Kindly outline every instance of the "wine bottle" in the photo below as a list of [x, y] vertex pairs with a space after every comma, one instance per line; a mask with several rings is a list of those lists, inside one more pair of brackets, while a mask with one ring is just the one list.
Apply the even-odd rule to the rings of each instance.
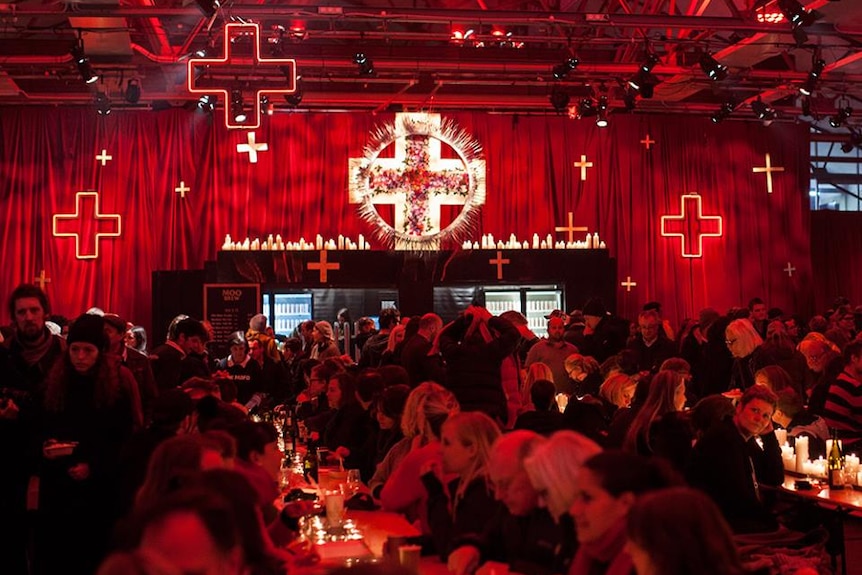
[[830, 490], [835, 489], [844, 489], [843, 474], [843, 456], [836, 428], [831, 430], [831, 446], [827, 457], [828, 473], [828, 486]]
[[304, 473], [307, 480], [317, 482], [318, 478], [318, 462], [316, 442], [309, 440], [303, 462]]

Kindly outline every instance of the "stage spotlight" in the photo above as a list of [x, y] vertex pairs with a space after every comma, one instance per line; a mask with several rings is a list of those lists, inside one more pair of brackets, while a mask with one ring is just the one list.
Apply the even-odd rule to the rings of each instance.
[[552, 70], [552, 74], [556, 80], [561, 80], [565, 78], [579, 66], [579, 59], [572, 57], [555, 66]]
[[846, 121], [852, 114], [852, 108], [848, 105], [843, 106], [843, 107], [839, 104], [837, 111], [837, 113], [829, 118], [829, 123], [831, 127], [835, 128], [839, 128], [844, 125]]
[[100, 91], [95, 94], [94, 101], [98, 115], [109, 115], [111, 112], [111, 104], [110, 100], [105, 92]]
[[136, 104], [139, 102], [141, 95], [141, 89], [139, 81], [136, 79], [130, 79], [127, 84], [126, 89], [124, 93], [124, 99], [130, 104]]
[[640, 68], [644, 73], [648, 73], [660, 62], [660, 58], [656, 54], [652, 52], [648, 52], [646, 57]]
[[292, 107], [298, 107], [303, 99], [303, 87], [301, 82], [302, 78], [301, 76], [297, 76], [296, 81], [296, 88], [294, 93], [290, 94], [285, 94], [284, 97], [285, 101]]
[[699, 60], [700, 67], [709, 78], [714, 81], [720, 81], [726, 79], [728, 72], [727, 67], [721, 64], [708, 52], [703, 52]]
[[274, 104], [272, 103], [267, 95], [262, 95], [260, 98], [260, 109], [262, 113], [268, 116], [272, 116], [274, 112]]
[[244, 102], [241, 90], [235, 88], [231, 93], [230, 111], [236, 123], [245, 123], [247, 116], [245, 109]]
[[98, 74], [96, 74], [89, 61], [89, 59], [85, 54], [82, 46], [79, 44], [72, 48], [71, 53], [81, 76], [85, 83], [90, 84], [96, 82], [99, 78]]
[[652, 98], [654, 94], [654, 89], [657, 82], [654, 76], [648, 72], [646, 72], [642, 69], [637, 72], [637, 74], [628, 81], [628, 85], [633, 89], [639, 92], [643, 98], [648, 99]]
[[561, 113], [567, 110], [570, 100], [569, 94], [562, 90], [555, 89], [551, 94], [549, 98], [551, 104], [556, 112]]
[[357, 52], [354, 56], [354, 63], [356, 63], [359, 68], [359, 75], [370, 75], [374, 74], [374, 69], [373, 62], [368, 58], [366, 54], [361, 52]]
[[813, 58], [812, 67], [808, 77], [804, 85], [799, 88], [799, 93], [805, 96], [811, 96], [814, 92], [818, 81], [824, 69], [826, 64], [824, 60], [819, 58]]
[[636, 92], [633, 90], [626, 90], [623, 94], [622, 98], [624, 103], [625, 110], [629, 112], [633, 111], [636, 107]]
[[801, 4], [796, 0], [778, 0], [778, 4], [779, 8], [785, 16], [791, 23], [794, 29], [808, 26], [814, 23], [818, 16], [816, 12], [805, 10]]
[[195, 0], [195, 2], [198, 6], [202, 13], [208, 18], [210, 18], [214, 16], [220, 7], [220, 0]]
[[608, 126], [608, 100], [607, 96], [603, 95], [599, 97], [596, 111], [597, 113], [596, 121], [596, 125], [601, 128], [604, 128]]
[[577, 106], [577, 118], [579, 119], [594, 116], [598, 113], [594, 105], [592, 98], [587, 98], [581, 99]]
[[765, 126], [770, 125], [774, 119], [776, 114], [775, 110], [765, 103], [758, 97], [758, 99], [751, 102], [751, 108], [754, 114], [758, 119], [762, 120]]
[[217, 101], [217, 97], [213, 95], [203, 95], [198, 99], [197, 107], [201, 110], [207, 113], [212, 112], [214, 109]]
[[714, 123], [720, 123], [732, 114], [736, 107], [736, 104], [732, 100], [728, 100], [722, 104], [718, 111], [714, 113], [711, 117], [711, 121]]
[[841, 149], [843, 153], [848, 154], [853, 151], [854, 148], [858, 148], [862, 149], [862, 133], [852, 130], [846, 141], [841, 145]]

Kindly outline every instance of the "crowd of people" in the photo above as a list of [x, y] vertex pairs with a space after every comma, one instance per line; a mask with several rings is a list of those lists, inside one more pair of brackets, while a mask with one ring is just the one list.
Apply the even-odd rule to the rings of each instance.
[[836, 430], [849, 450], [862, 436], [862, 315], [842, 299], [826, 314], [809, 320], [768, 307], [758, 298], [723, 315], [707, 308], [674, 331], [655, 302], [647, 304], [634, 323], [612, 315], [598, 298], [569, 314], [557, 310], [547, 317], [547, 338], [538, 338], [517, 310], [496, 316], [474, 304], [446, 325], [435, 313], [403, 318], [394, 307], [381, 310], [377, 327], [362, 319], [345, 342], [327, 321], [304, 321], [293, 334], [275, 334], [261, 314], [230, 336], [225, 357], [212, 356], [212, 331], [206, 322], [180, 315], [169, 326], [165, 343], [149, 349], [144, 329], [96, 307], [68, 322], [54, 314], [43, 290], [26, 283], [13, 290], [7, 306], [12, 322], [0, 329], [0, 482], [0, 572], [13, 574], [94, 573], [301, 573], [309, 556], [296, 553], [298, 518], [278, 509], [285, 442], [264, 413], [290, 414], [297, 419], [291, 443], [326, 448], [348, 469], [357, 469], [375, 507], [402, 514], [419, 528], [424, 553], [437, 555], [455, 575], [486, 573], [489, 562], [502, 562], [522, 574], [639, 575], [817, 573], [825, 560], [818, 515], [785, 509], [770, 490], [785, 479], [775, 429], [784, 428], [789, 439], [807, 435], [812, 456], [823, 455], [830, 430]]

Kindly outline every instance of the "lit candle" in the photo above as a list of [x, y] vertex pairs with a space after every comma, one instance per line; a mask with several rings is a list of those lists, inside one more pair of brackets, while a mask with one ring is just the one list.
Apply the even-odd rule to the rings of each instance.
[[532, 248], [535, 249], [539, 249], [540, 247], [540, 242], [539, 235], [536, 233], [533, 234], [532, 244]]
[[806, 436], [800, 436], [795, 438], [796, 466], [796, 471], [800, 473], [806, 473], [804, 464], [809, 460], [809, 438]]
[[230, 234], [226, 234], [224, 242], [222, 246], [222, 250], [231, 250], [232, 248], [232, 242]]
[[588, 233], [586, 237], [586, 249], [591, 249], [592, 247], [592, 236]]
[[602, 241], [604, 240], [600, 241], [599, 248], [602, 249], [606, 249], [606, 245], [604, 241]]
[[337, 240], [337, 245], [339, 250], [343, 250], [345, 245], [344, 240], [344, 236], [340, 234], [339, 233]]
[[787, 429], [774, 429], [774, 433], [779, 445], [783, 446], [787, 444]]
[[528, 241], [526, 240], [525, 239], [522, 245], [522, 249], [529, 249], [530, 245]]

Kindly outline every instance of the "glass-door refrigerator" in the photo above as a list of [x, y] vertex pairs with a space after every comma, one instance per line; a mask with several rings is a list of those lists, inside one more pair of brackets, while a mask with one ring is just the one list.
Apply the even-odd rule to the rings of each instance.
[[311, 293], [302, 292], [296, 293], [270, 293], [263, 294], [262, 313], [268, 317], [269, 323], [273, 328], [276, 334], [290, 336], [301, 322], [313, 319], [313, 297]]
[[485, 307], [494, 315], [499, 315], [506, 311], [513, 310], [521, 312], [528, 319], [528, 326], [538, 337], [544, 337], [547, 333], [547, 320], [545, 316], [558, 309], [562, 309], [563, 295], [562, 289], [557, 286], [522, 286], [518, 287], [484, 288]]

